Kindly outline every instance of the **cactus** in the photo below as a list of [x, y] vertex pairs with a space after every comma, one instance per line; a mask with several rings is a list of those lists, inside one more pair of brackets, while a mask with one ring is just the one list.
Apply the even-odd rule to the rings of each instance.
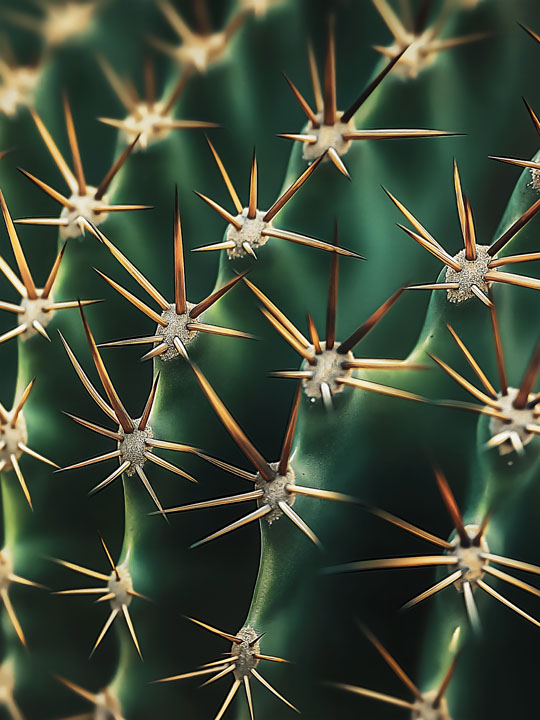
[[366, 0], [354, 3], [325, 0], [42, 0], [24, 3], [3, 0], [0, 57], [0, 255], [0, 475], [3, 539], [0, 549], [0, 715], [15, 720], [270, 719], [302, 715], [311, 720], [358, 717], [440, 720], [504, 717], [536, 709], [534, 643], [540, 624], [537, 534], [540, 413], [539, 277], [540, 155], [531, 147], [539, 128], [535, 70], [540, 59], [540, 14], [533, 0]]

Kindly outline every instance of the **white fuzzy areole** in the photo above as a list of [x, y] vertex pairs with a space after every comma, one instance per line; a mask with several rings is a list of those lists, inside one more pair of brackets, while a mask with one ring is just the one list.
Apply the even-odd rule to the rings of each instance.
[[46, 41], [51, 45], [60, 45], [68, 40], [81, 34], [88, 28], [94, 14], [96, 7], [96, 2], [63, 2], [65, 3], [48, 4], [47, 9], [47, 15], [43, 25], [42, 33]]
[[151, 448], [147, 446], [146, 441], [154, 435], [149, 424], [147, 424], [144, 430], [139, 430], [138, 426], [140, 419], [132, 419], [135, 429], [130, 433], [125, 432], [120, 425], [118, 431], [122, 436], [122, 440], [118, 442], [118, 448], [121, 454], [119, 458], [119, 465], [126, 461], [130, 461], [130, 466], [125, 470], [126, 475], [131, 476], [136, 472], [136, 467], [142, 467], [146, 461], [144, 454], [146, 452], [151, 452]]
[[434, 64], [438, 54], [431, 31], [428, 29], [420, 36], [408, 33], [406, 37], [406, 42], [400, 43], [395, 42], [386, 48], [389, 57], [395, 57], [407, 47], [406, 51], [400, 59], [392, 69], [393, 74], [404, 79], [416, 79], [421, 72]]
[[24, 342], [31, 337], [39, 333], [32, 325], [32, 321], [37, 321], [44, 328], [49, 324], [54, 315], [54, 311], [45, 311], [44, 308], [53, 303], [54, 299], [51, 292], [46, 300], [41, 297], [43, 290], [37, 289], [38, 298], [34, 299], [22, 298], [20, 306], [24, 309], [24, 313], [19, 313], [17, 317], [19, 325], [26, 323], [28, 328], [19, 337]]
[[0, 704], [5, 704], [9, 702], [13, 702], [13, 694], [15, 687], [15, 674], [11, 662], [3, 662], [0, 666]]
[[231, 650], [231, 658], [237, 664], [233, 672], [235, 679], [241, 681], [245, 677], [249, 677], [253, 669], [258, 666], [259, 660], [254, 656], [261, 653], [259, 641], [254, 642], [258, 635], [249, 624], [240, 629], [236, 636], [243, 641], [240, 643], [233, 643]]
[[536, 190], [540, 190], [540, 170], [536, 168], [529, 168], [530, 172], [531, 180], [528, 185]]
[[411, 720], [451, 720], [446, 699], [443, 696], [437, 708], [433, 708], [433, 703], [437, 695], [437, 690], [423, 694], [423, 701], [417, 700], [414, 702], [415, 707], [411, 713]]
[[263, 17], [271, 8], [276, 7], [280, 4], [282, 4], [284, 0], [240, 0], [240, 6], [244, 9], [253, 12], [256, 17]]
[[476, 297], [471, 289], [475, 284], [484, 294], [488, 292], [491, 283], [485, 280], [485, 276], [487, 272], [495, 272], [496, 268], [489, 269], [489, 264], [494, 258], [488, 254], [489, 246], [481, 245], [477, 245], [476, 249], [477, 253], [476, 260], [467, 260], [465, 256], [465, 249], [458, 252], [453, 258], [461, 265], [461, 270], [457, 271], [450, 267], [447, 268], [445, 281], [451, 283], [459, 283], [458, 289], [451, 289], [447, 290], [447, 301], [455, 303], [459, 303]]
[[341, 354], [336, 351], [340, 344], [336, 342], [331, 350], [326, 350], [326, 342], [320, 342], [323, 353], [316, 355], [312, 346], [308, 349], [313, 352], [316, 362], [315, 366], [309, 365], [305, 359], [302, 365], [302, 370], [309, 370], [313, 373], [312, 378], [303, 380], [302, 383], [305, 394], [313, 401], [322, 397], [321, 384], [325, 382], [328, 386], [332, 395], [343, 391], [344, 385], [336, 382], [337, 378], [350, 377], [353, 371], [342, 367], [343, 362], [353, 360], [354, 356], [352, 352]]
[[103, 223], [108, 218], [108, 213], [102, 212], [96, 213], [95, 208], [108, 204], [107, 194], [99, 200], [94, 199], [98, 188], [91, 186], [87, 186], [87, 193], [83, 196], [75, 193], [68, 198], [73, 208], [63, 207], [60, 218], [68, 221], [68, 225], [60, 227], [60, 236], [64, 239], [79, 237], [82, 235], [81, 231], [80, 222], [81, 218], [85, 219], [89, 222], [97, 226]]
[[[3, 471], [10, 471], [13, 467], [11, 459], [12, 454], [18, 460], [22, 454], [22, 450], [19, 447], [19, 443], [26, 445], [28, 439], [26, 423], [23, 412], [24, 411], [20, 411], [14, 428], [11, 427], [11, 420], [13, 416], [13, 411], [7, 413], [8, 422], [5, 424], [0, 423], [0, 465], [4, 462]], [[1, 555], [4, 551], [0, 551]]]
[[115, 572], [111, 572], [107, 585], [108, 593], [114, 593], [114, 597], [110, 599], [110, 605], [112, 610], [121, 610], [122, 606], [129, 606], [132, 600], [133, 583], [129, 569], [127, 560], [116, 567], [118, 578]]
[[279, 462], [269, 463], [270, 468], [275, 472], [274, 478], [268, 482], [257, 472], [255, 483], [255, 489], [263, 489], [264, 495], [256, 501], [259, 507], [266, 505], [272, 509], [264, 518], [269, 525], [282, 516], [283, 512], [279, 506], [279, 502], [284, 502], [291, 507], [295, 500], [295, 495], [286, 489], [286, 485], [295, 485], [295, 475], [292, 466], [288, 465], [285, 477], [277, 473]]
[[91, 720], [119, 720], [123, 715], [120, 702], [110, 689], [106, 688], [96, 695], [96, 706]]
[[11, 553], [7, 548], [3, 548], [0, 552], [0, 591], [7, 591], [12, 581], [11, 581], [10, 577], [13, 573], [13, 559]]
[[139, 151], [147, 148], [148, 146], [165, 138], [170, 134], [171, 128], [166, 126], [166, 122], [169, 116], [163, 115], [164, 104], [160, 101], [152, 103], [144, 102], [138, 103], [133, 111], [124, 119], [121, 133], [123, 139], [126, 144], [132, 144], [140, 134], [139, 143], [134, 147], [134, 151]]
[[[509, 387], [507, 395], [498, 394], [497, 401], [501, 407], [502, 413], [511, 419], [511, 422], [507, 423], [495, 417], [490, 418], [489, 423], [489, 430], [492, 437], [504, 432], [511, 432], [516, 433], [523, 447], [533, 440], [534, 434], [527, 431], [526, 425], [538, 425], [538, 419], [535, 415], [535, 409], [526, 407], [522, 409], [517, 409], [513, 407], [513, 403], [519, 391], [518, 389]], [[512, 453], [515, 449], [510, 439], [498, 446], [499, 454], [504, 455]], [[531, 401], [536, 395], [530, 394], [527, 401]]]
[[240, 230], [229, 223], [226, 233], [226, 240], [235, 242], [235, 247], [226, 249], [229, 259], [245, 257], [250, 254], [244, 249], [243, 244], [247, 243], [254, 251], [267, 243], [268, 238], [262, 234], [265, 229], [273, 227], [271, 222], [264, 222], [264, 218], [266, 211], [257, 210], [254, 218], [248, 218], [248, 208], [244, 208], [241, 214], [237, 215], [236, 219], [242, 226]]
[[197, 331], [187, 329], [187, 325], [201, 322], [201, 315], [194, 319], [189, 317], [189, 313], [197, 305], [186, 301], [186, 312], [181, 315], [177, 314], [175, 304], [170, 304], [168, 309], [161, 312], [161, 317], [168, 323], [165, 327], [158, 325], [156, 329], [156, 336], [160, 337], [162, 342], [167, 344], [168, 349], [158, 356], [164, 362], [171, 360], [179, 356], [179, 353], [174, 343], [176, 337], [186, 346], [193, 341], [198, 334]]
[[319, 128], [314, 128], [311, 123], [308, 123], [306, 134], [316, 136], [317, 138], [316, 142], [307, 143], [303, 143], [303, 158], [309, 161], [313, 161], [325, 153], [328, 149], [332, 148], [341, 156], [345, 155], [351, 147], [352, 141], [343, 139], [343, 135], [356, 130], [353, 118], [347, 123], [342, 123], [339, 119], [343, 113], [338, 111], [338, 120], [332, 125], [325, 125], [323, 121], [323, 113], [317, 113], [316, 117], [320, 124]]
[[2, 83], [0, 86], [0, 112], [9, 117], [14, 117], [21, 107], [27, 107], [33, 105], [33, 95], [39, 79], [40, 72], [38, 68], [26, 67], [21, 67], [11, 68], [2, 75]]
[[[478, 580], [483, 580], [485, 573], [482, 568], [490, 563], [481, 557], [481, 554], [490, 552], [485, 536], [481, 538], [479, 545], [472, 545], [468, 547], [463, 547], [458, 535], [452, 543], [453, 547], [450, 553], [458, 557], [457, 569], [465, 570], [462, 576], [453, 584], [459, 592], [463, 592], [463, 583], [469, 582], [473, 591], [476, 586]], [[472, 542], [480, 530], [479, 526], [473, 524], [465, 525], [465, 529]]]
[[206, 71], [209, 67], [221, 60], [227, 48], [228, 39], [224, 32], [217, 32], [207, 35], [203, 35], [191, 33], [188, 39], [183, 41], [181, 45], [176, 49], [176, 55], [181, 64], [188, 66], [193, 66], [197, 71], [202, 72]]

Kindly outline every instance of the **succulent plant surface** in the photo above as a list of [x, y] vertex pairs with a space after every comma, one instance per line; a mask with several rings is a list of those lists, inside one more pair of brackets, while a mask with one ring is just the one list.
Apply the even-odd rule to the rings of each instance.
[[12, 720], [273, 720], [277, 718], [457, 720], [536, 714], [537, 649], [540, 645], [540, 181], [539, 120], [540, 8], [531, 0], [0, 0], [0, 527], [0, 717]]

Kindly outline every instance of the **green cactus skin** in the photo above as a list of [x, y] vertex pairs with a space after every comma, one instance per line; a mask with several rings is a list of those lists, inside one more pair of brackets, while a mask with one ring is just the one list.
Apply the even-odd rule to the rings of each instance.
[[[446, 576], [449, 567], [342, 573], [349, 563], [407, 555], [442, 554], [462, 529], [440, 473], [444, 472], [465, 524], [486, 524], [484, 539], [491, 553], [536, 564], [539, 438], [523, 434], [519, 453], [506, 441], [486, 449], [492, 435], [510, 428], [486, 415], [482, 397], [459, 387], [455, 373], [491, 395], [455, 339], [470, 351], [497, 394], [502, 387], [489, 308], [476, 298], [453, 304], [445, 292], [399, 291], [355, 351], [355, 358], [394, 358], [399, 365], [345, 370], [352, 382], [333, 394], [331, 411], [300, 382], [287, 425], [295, 384], [267, 374], [299, 368], [298, 355], [260, 310], [262, 291], [316, 347], [315, 332], [304, 324], [308, 312], [323, 342], [329, 273], [337, 270], [337, 254], [271, 237], [254, 258], [229, 259], [226, 252], [189, 252], [222, 241], [225, 221], [191, 194], [195, 190], [237, 215], [201, 129], [175, 130], [147, 148], [135, 148], [110, 185], [110, 203], [145, 203], [153, 209], [110, 214], [104, 223], [68, 240], [53, 290], [54, 302], [94, 299], [105, 301], [84, 309], [85, 325], [76, 307], [55, 312], [46, 328], [51, 342], [37, 334], [0, 343], [0, 399], [8, 409], [31, 387], [21, 414], [23, 444], [63, 468], [116, 449], [118, 423], [97, 409], [75, 373], [77, 363], [118, 413], [111, 387], [135, 418], [147, 406], [152, 437], [168, 442], [150, 448], [161, 467], [145, 458], [144, 470], [163, 507], [169, 510], [254, 490], [248, 475], [278, 461], [285, 446], [295, 483], [316, 495], [296, 493], [290, 509], [309, 527], [304, 533], [283, 515], [270, 524], [265, 517], [196, 548], [200, 541], [256, 509], [265, 499], [161, 516], [139, 477], [127, 473], [91, 498], [87, 494], [113, 471], [116, 460], [62, 472], [27, 454], [19, 461], [33, 509], [15, 472], [5, 464], [0, 472], [4, 544], [0, 561], [2, 594], [2, 661], [0, 665], [0, 714], [12, 720], [194, 718], [251, 717], [240, 671], [197, 692], [196, 678], [167, 683], [156, 681], [192, 671], [232, 650], [196, 622], [255, 638], [261, 652], [290, 662], [264, 662], [261, 675], [309, 720], [366, 716], [377, 720], [408, 711], [334, 687], [345, 683], [415, 702], [377, 653], [373, 632], [424, 694], [435, 691], [452, 672], [439, 715], [407, 709], [414, 720], [511, 716], [517, 703], [530, 715], [536, 706], [534, 649], [537, 626], [478, 588], [474, 592], [483, 635], [472, 632], [461, 593], [451, 586], [400, 614], [398, 608]], [[486, 156], [530, 157], [533, 135], [518, 98], [523, 93], [534, 112], [540, 15], [530, 0], [519, 6], [498, 0], [413, 3], [412, 14], [428, 9], [427, 28], [448, 11], [441, 38], [487, 33], [487, 38], [445, 50], [413, 79], [392, 70], [355, 116], [356, 128], [428, 128], [467, 134], [463, 137], [356, 141], [345, 156], [350, 182], [325, 158], [275, 219], [275, 226], [335, 245], [334, 222], [339, 226], [340, 246], [366, 258], [344, 257], [340, 260], [336, 342], [342, 341], [406, 283], [446, 282], [446, 268], [393, 224], [410, 225], [379, 186], [384, 185], [454, 257], [463, 246], [450, 175], [454, 155], [470, 198], [479, 246], [502, 235], [539, 200], [530, 169], [496, 166]], [[96, 118], [123, 118], [125, 111], [103, 74], [99, 56], [137, 87], [153, 62], [157, 96], [171, 94], [186, 65], [176, 12], [195, 33], [234, 28], [223, 56], [192, 72], [172, 111], [176, 120], [196, 118], [223, 126], [207, 130], [245, 207], [249, 207], [249, 161], [256, 146], [258, 206], [265, 209], [308, 168], [299, 143], [291, 149], [276, 133], [307, 132], [281, 72], [312, 102], [306, 45], [310, 38], [321, 70], [334, 22], [338, 108], [342, 107], [387, 65], [369, 47], [389, 45], [387, 2], [333, 3], [323, 0], [240, 1], [202, 3], [137, 0], [98, 3], [77, 34], [59, 32], [78, 4], [65, 4], [47, 31], [44, 21], [60, 3], [35, 7], [4, 0], [5, 28], [15, 60], [3, 42], [2, 59], [24, 65], [39, 62], [39, 82], [31, 102], [71, 166], [62, 95], [69, 97], [86, 180], [96, 184], [126, 147], [126, 138]], [[0, 152], [0, 185], [13, 218], [57, 217], [60, 208], [15, 171], [18, 166], [64, 193], [64, 187], [26, 106], [6, 116], [2, 104], [9, 74], [0, 66]], [[237, 330], [240, 338], [200, 333], [186, 345], [187, 357], [137, 362], [152, 345], [95, 348], [122, 339], [156, 334], [156, 322], [124, 299], [129, 292], [160, 315], [163, 310], [128, 270], [130, 261], [170, 304], [179, 298], [179, 266], [185, 268], [188, 303], [196, 304], [231, 281], [230, 290], [195, 320]], [[492, 283], [508, 387], [536, 390], [538, 290]], [[54, 228], [18, 227], [17, 232], [37, 287], [43, 286], [63, 241]], [[489, 566], [519, 577], [517, 587], [488, 572], [482, 579], [535, 621], [540, 617], [534, 569], [489, 561]], [[295, 713], [249, 675], [256, 720], [292, 717]], [[110, 561], [131, 579], [97, 606], [92, 595], [63, 596], [54, 593], [98, 586], [114, 574], [98, 538], [110, 549]], [[540, 251], [533, 217], [497, 257]], [[119, 597], [129, 609], [132, 633], [122, 610], [90, 659], [95, 640]], [[407, 531], [407, 522], [442, 539], [437, 549]], [[536, 262], [498, 267], [537, 280]], [[171, 201], [177, 186], [185, 258], [179, 265], [178, 214]], [[109, 437], [90, 432], [62, 413], [106, 427]], [[20, 302], [12, 285], [2, 277], [0, 301]], [[2, 231], [1, 256], [15, 269], [8, 235]], [[1, 410], [0, 459], [11, 437]], [[86, 579], [53, 558], [99, 573]], [[2, 312], [0, 334], [13, 327], [14, 313]], [[223, 701], [240, 678], [231, 708]], [[324, 362], [317, 352], [314, 365], [303, 359], [303, 372]], [[408, 3], [389, 3], [406, 17]], [[198, 483], [173, 473], [170, 462]], [[17, 245], [18, 274], [26, 277]], [[504, 413], [516, 410], [500, 397]]]

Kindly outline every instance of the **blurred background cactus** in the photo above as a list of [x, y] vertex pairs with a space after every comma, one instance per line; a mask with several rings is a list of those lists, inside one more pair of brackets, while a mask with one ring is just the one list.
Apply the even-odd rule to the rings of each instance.
[[0, 551], [1, 648], [0, 717], [22, 720], [274, 719], [283, 717], [439, 720], [508, 717], [536, 713], [537, 637], [540, 626], [540, 466], [539, 192], [540, 9], [528, 0], [0, 0], [0, 466], [3, 542]]

